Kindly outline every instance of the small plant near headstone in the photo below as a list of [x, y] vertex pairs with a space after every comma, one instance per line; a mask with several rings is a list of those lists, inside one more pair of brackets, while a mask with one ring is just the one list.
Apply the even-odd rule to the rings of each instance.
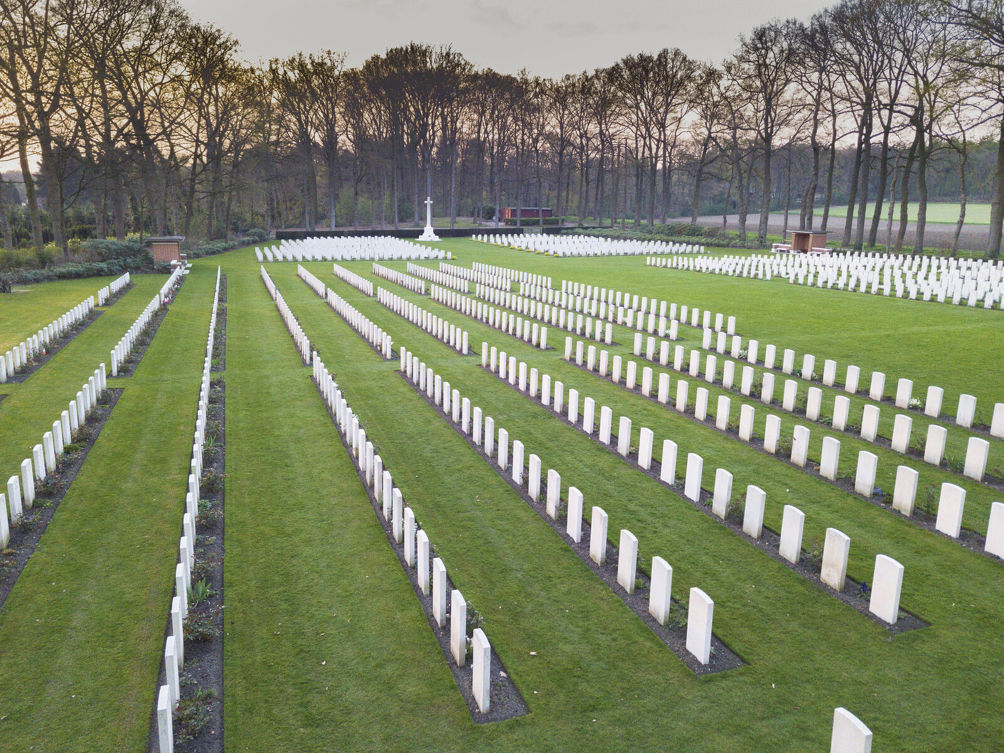
[[748, 355], [748, 351], [745, 349], [741, 349], [739, 352], [737, 357], [742, 360], [743, 360], [747, 359]]
[[725, 521], [734, 521], [738, 522], [742, 520], [745, 508], [745, 501], [741, 498], [732, 498], [728, 503], [726, 507], [725, 516]]
[[956, 454], [945, 454], [944, 461], [945, 467], [955, 472], [962, 473], [964, 469], [964, 459]]
[[823, 553], [823, 542], [817, 537], [815, 537], [811, 546], [802, 556], [803, 560], [805, 560], [817, 570], [821, 568]]
[[[44, 480], [36, 482], [36, 493], [41, 497], [49, 497], [56, 489], [58, 482], [55, 476], [50, 474]], [[45, 501], [47, 500], [39, 500], [39, 502]]]
[[911, 397], [908, 402], [908, 409], [920, 409], [923, 407], [923, 403], [920, 398], [915, 397]]
[[196, 606], [209, 598], [212, 594], [208, 581], [204, 578], [200, 580], [192, 582], [188, 589], [188, 596], [189, 602], [192, 606]]
[[221, 490], [223, 485], [223, 480], [226, 475], [212, 470], [208, 470], [203, 475], [200, 484], [201, 488], [209, 492], [216, 492]]
[[[204, 581], [208, 582], [209, 577], [211, 573], [219, 563], [220, 557], [204, 558], [204, 557], [197, 560], [193, 567], [191, 576], [194, 581]], [[209, 544], [216, 540], [214, 537], [209, 537], [204, 543]]]
[[206, 642], [216, 639], [220, 634], [220, 629], [216, 622], [222, 607], [215, 606], [204, 610], [191, 610], [183, 622], [183, 633], [185, 642]]
[[211, 377], [210, 382], [211, 386], [214, 387], [219, 386], [223, 384], [223, 379], [222, 375], [216, 374]]
[[739, 416], [735, 417], [731, 417], [727, 425], [727, 431], [730, 433], [738, 433], [740, 422]]
[[883, 490], [881, 486], [875, 486], [873, 490], [872, 496], [877, 499], [880, 504], [886, 505], [890, 505], [892, 501], [892, 497]]
[[924, 490], [923, 494], [919, 496], [916, 502], [916, 506], [918, 510], [925, 512], [933, 515], [936, 509], [939, 492], [939, 487], [935, 484], [928, 484]]
[[778, 440], [777, 445], [776, 454], [783, 457], [790, 457], [792, 448], [792, 439], [785, 437], [783, 437]]
[[64, 445], [63, 449], [65, 454], [72, 454], [78, 452], [81, 448], [79, 444], [75, 443], [69, 443]]
[[223, 517], [223, 513], [218, 504], [212, 500], [204, 499], [200, 499], [198, 506], [198, 521], [207, 527], [214, 527], [222, 521]]
[[871, 590], [867, 582], [863, 581], [858, 584], [858, 596], [865, 599], [869, 598]]
[[676, 629], [684, 629], [687, 625], [687, 613], [683, 607], [672, 611], [666, 623], [666, 627], [671, 630]]
[[210, 689], [201, 689], [190, 698], [181, 698], [174, 713], [173, 726], [176, 743], [183, 743], [198, 737], [210, 721], [210, 702], [215, 696], [215, 692]]

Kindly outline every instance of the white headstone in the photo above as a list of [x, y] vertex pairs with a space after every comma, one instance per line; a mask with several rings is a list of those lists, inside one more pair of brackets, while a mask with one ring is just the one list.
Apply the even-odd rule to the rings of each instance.
[[652, 562], [649, 607], [649, 612], [659, 624], [665, 625], [668, 620], [671, 602], [672, 574], [672, 568], [662, 557], [654, 556]]
[[965, 489], [954, 484], [942, 483], [936, 520], [936, 529], [952, 538], [958, 538], [960, 533], [966, 494]]
[[804, 514], [797, 508], [791, 505], [784, 505], [779, 547], [779, 554], [792, 563], [797, 563], [801, 555], [801, 547], [804, 525]]
[[835, 709], [832, 732], [830, 753], [870, 753], [872, 745], [872, 733], [860, 720], [844, 708], [840, 707]]
[[701, 664], [708, 664], [710, 656], [714, 603], [700, 588], [692, 587], [690, 593], [688, 612], [686, 646], [688, 651], [696, 657]]
[[876, 558], [870, 596], [869, 611], [887, 623], [895, 624], [898, 618], [899, 606], [904, 569], [903, 565], [888, 556], [879, 554]]
[[605, 563], [606, 557], [608, 514], [598, 506], [592, 507], [592, 516], [590, 536], [590, 556], [593, 561], [601, 565]]
[[842, 591], [845, 583], [846, 573], [850, 542], [850, 538], [837, 529], [827, 527], [825, 538], [820, 578], [822, 582], [838, 591]]
[[632, 594], [635, 590], [635, 584], [638, 547], [638, 539], [628, 529], [621, 529], [620, 536], [618, 554], [617, 582], [627, 593]]

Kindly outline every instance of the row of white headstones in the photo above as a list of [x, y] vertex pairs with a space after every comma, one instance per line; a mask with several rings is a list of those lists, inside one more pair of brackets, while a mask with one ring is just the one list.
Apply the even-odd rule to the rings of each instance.
[[167, 636], [163, 655], [166, 683], [159, 687], [156, 706], [159, 752], [174, 753], [173, 713], [180, 699], [180, 671], [184, 663], [184, 621], [188, 615], [188, 599], [192, 581], [192, 570], [195, 564], [196, 527], [203, 463], [205, 432], [207, 423], [213, 347], [219, 300], [221, 272], [218, 268], [199, 393], [197, 413], [182, 523], [182, 534], [180, 539], [178, 561], [175, 568], [175, 593], [171, 601], [171, 633]]
[[388, 309], [445, 343], [462, 355], [468, 355], [469, 349], [469, 333], [457, 326], [419, 306], [383, 288], [378, 288], [377, 295], [377, 300]]
[[156, 313], [161, 310], [176, 287], [181, 281], [183, 269], [177, 266], [168, 281], [151, 300], [143, 311], [115, 344], [111, 351], [109, 359], [111, 364], [111, 376], [117, 376], [119, 366], [126, 362], [136, 346], [136, 342]]
[[[983, 308], [1004, 307], [1004, 272], [1000, 263], [981, 260], [970, 266], [961, 268], [947, 264], [932, 266], [930, 275], [914, 275], [910, 269], [905, 272], [897, 259], [867, 259], [851, 254], [825, 255], [732, 256], [692, 258], [671, 257], [662, 259], [647, 260], [647, 265], [712, 274], [717, 274], [770, 281], [775, 277], [785, 278], [791, 283], [852, 292], [879, 294], [897, 297], [975, 307], [982, 302]], [[957, 260], [936, 257], [940, 262]]]
[[450, 257], [447, 253], [434, 248], [402, 239], [386, 236], [353, 237], [331, 238], [318, 237], [280, 241], [277, 247], [264, 246], [254, 249], [258, 262], [289, 261], [334, 261], [367, 260], [444, 259]]
[[97, 305], [102, 306], [112, 297], [129, 284], [131, 280], [131, 276], [130, 272], [126, 272], [114, 280], [108, 285], [101, 288], [97, 294]]
[[678, 243], [653, 240], [615, 239], [577, 234], [557, 235], [556, 234], [475, 234], [471, 239], [477, 241], [519, 250], [539, 252], [556, 256], [606, 256], [660, 254], [703, 254], [707, 252], [703, 245]]
[[49, 344], [58, 339], [79, 323], [88, 317], [95, 307], [94, 296], [90, 296], [53, 321], [0, 356], [0, 383], [4, 383], [19, 372], [29, 367], [36, 357], [44, 353]]
[[[511, 460], [509, 431], [501, 427], [496, 428], [493, 417], [483, 415], [483, 411], [422, 361], [402, 347], [400, 369], [419, 393], [424, 393], [441, 409], [464, 436], [469, 436], [486, 458], [496, 458], [500, 470], [511, 474], [512, 481], [518, 486], [526, 485], [528, 496], [535, 501], [540, 500], [542, 479], [546, 474], [545, 509], [552, 521], [560, 518], [562, 477], [556, 469], [548, 469], [544, 475], [539, 456], [531, 453], [524, 466], [525, 447], [521, 441], [513, 439]], [[703, 665], [710, 661], [714, 602], [700, 588], [691, 588], [689, 601], [686, 645], [689, 652]], [[652, 561], [649, 612], [662, 626], [668, 622], [671, 601], [672, 567], [663, 558], [656, 556]], [[619, 538], [617, 583], [628, 595], [635, 591], [637, 568], [638, 538], [627, 529], [622, 529]], [[599, 566], [607, 561], [608, 514], [599, 506], [593, 506], [590, 515], [590, 558]], [[571, 486], [567, 489], [566, 534], [571, 542], [581, 543], [584, 507], [583, 495], [578, 488]]]
[[496, 288], [479, 283], [475, 285], [475, 296], [486, 301], [558, 328], [609, 344], [612, 342], [612, 323], [589, 315], [542, 302], [536, 302]]
[[[512, 268], [489, 264], [482, 262], [472, 262], [471, 268], [467, 268], [440, 262], [438, 267], [444, 271], [468, 279], [479, 281], [476, 276], [485, 272], [490, 276], [501, 276], [509, 278], [510, 282], [531, 284], [547, 287], [552, 287], [552, 278], [545, 275]], [[505, 289], [510, 289], [508, 284]]]
[[[624, 293], [624, 307], [616, 310], [617, 324], [676, 340], [678, 335], [677, 321], [690, 326], [703, 329], [702, 349], [711, 351], [713, 337], [715, 341], [714, 349], [722, 355], [729, 349], [733, 358], [740, 358], [743, 353], [743, 337], [735, 333], [735, 317], [683, 305], [661, 301], [656, 314], [656, 300]], [[577, 310], [581, 308], [613, 322], [614, 312], [611, 305], [623, 292], [562, 281], [563, 292], [533, 286], [521, 286], [519, 293], [542, 303], [565, 303]], [[816, 355], [802, 354], [801, 376], [804, 380], [821, 382], [825, 386], [836, 386], [837, 362], [826, 358], [821, 378], [815, 373]], [[754, 366], [760, 363], [767, 369], [775, 369], [779, 346], [766, 344], [761, 363], [758, 339], [750, 339], [746, 342], [745, 359]], [[977, 398], [964, 392], [960, 397], [955, 419], [958, 425], [968, 428], [974, 422]], [[930, 385], [922, 411], [931, 418], [941, 415], [944, 393], [941, 387]], [[896, 406], [905, 410], [919, 408], [912, 404], [914, 380], [899, 378], [895, 398]], [[871, 376], [868, 396], [877, 402], [884, 397], [886, 374], [875, 370]], [[854, 395], [859, 389], [861, 370], [857, 365], [848, 364], [843, 389]], [[993, 436], [1004, 438], [1004, 404], [997, 403], [994, 408], [991, 432]], [[784, 347], [780, 369], [784, 374], [793, 374], [797, 351]], [[508, 307], [532, 312], [525, 302], [510, 297]], [[577, 295], [587, 299], [588, 303], [580, 304]], [[564, 292], [571, 292], [571, 298], [561, 297]], [[602, 302], [608, 302], [607, 310], [602, 309]], [[536, 318], [543, 318], [539, 307]]]
[[[622, 370], [623, 360], [619, 354], [610, 359], [608, 351], [596, 351], [594, 346], [576, 341], [574, 362], [589, 371], [593, 371], [630, 391], [638, 390], [644, 397], [652, 397], [655, 372], [647, 366], [642, 369], [640, 387], [637, 381], [637, 364], [630, 360]], [[959, 538], [966, 494], [966, 490], [958, 485], [945, 482], [941, 486], [935, 529], [952, 538]], [[907, 517], [912, 515], [919, 481], [919, 472], [909, 466], [899, 465], [897, 470], [892, 507]], [[874, 492], [878, 463], [877, 454], [860, 450], [853, 489], [868, 499]], [[985, 551], [1004, 558], [1004, 503], [996, 502], [991, 505], [985, 544]], [[819, 474], [826, 479], [836, 482], [840, 455], [840, 441], [833, 437], [823, 437]], [[811, 430], [804, 426], [794, 426], [790, 460], [796, 466], [806, 468]], [[770, 413], [765, 421], [764, 452], [776, 454], [780, 438], [781, 419]], [[752, 441], [755, 412], [753, 405], [743, 404], [740, 408], [738, 434], [741, 441]], [[715, 419], [716, 428], [726, 432], [730, 421], [731, 399], [722, 394], [718, 398]], [[709, 393], [705, 387], [697, 387], [693, 414], [697, 421], [707, 420]], [[678, 378], [674, 406], [679, 413], [688, 413], [689, 383]], [[658, 375], [656, 401], [667, 406], [670, 399], [670, 375], [664, 372]], [[970, 453], [977, 455], [976, 459], [967, 456], [967, 462], [986, 464], [986, 440], [970, 438]], [[567, 338], [564, 359], [572, 362], [572, 340]], [[714, 375], [712, 366], [706, 373], [706, 381], [711, 382]], [[764, 389], [764, 402], [770, 404], [769, 394]], [[531, 390], [535, 382], [531, 373]], [[692, 376], [697, 376], [696, 369], [691, 371]], [[842, 396], [837, 396], [837, 400], [847, 400]], [[944, 433], [939, 435], [943, 445]]]
[[[391, 356], [393, 342], [391, 336], [364, 315], [334, 291], [326, 287], [322, 281], [301, 265], [298, 265], [298, 276], [337, 313], [358, 333], [388, 360]], [[300, 349], [306, 363], [310, 364], [310, 353], [309, 342], [300, 330], [296, 336], [303, 338], [308, 345]], [[261, 271], [263, 278], [268, 280], [267, 285], [273, 284], [262, 266]], [[273, 298], [280, 294], [274, 292]]]
[[[482, 365], [511, 386], [560, 416], [566, 415], [564, 385], [502, 351], [498, 354], [484, 342], [482, 349]], [[903, 572], [902, 566], [890, 557], [877, 555], [869, 610], [885, 622], [893, 625], [897, 620]], [[820, 580], [840, 592], [845, 584], [850, 538], [836, 529], [827, 529]], [[804, 513], [786, 504], [780, 536], [779, 554], [793, 564], [800, 560]], [[762, 533], [766, 493], [754, 485], [748, 485], [742, 530], [752, 538], [759, 539]], [[597, 404], [594, 398], [584, 397], [581, 417], [579, 415], [579, 391], [571, 388], [568, 392], [567, 421], [588, 436], [593, 437]], [[732, 496], [733, 474], [724, 469], [716, 469], [711, 511], [724, 521]], [[683, 497], [695, 503], [700, 502], [704, 461], [698, 453], [689, 452], [687, 458]], [[671, 488], [676, 485], [678, 446], [673, 440], [664, 439], [660, 464], [660, 481]], [[653, 430], [640, 427], [636, 465], [645, 472], [651, 469], [655, 442]], [[595, 436], [602, 445], [612, 448], [613, 410], [602, 404], [599, 410], [599, 426]], [[632, 435], [632, 418], [621, 416], [618, 423], [616, 453], [629, 459]], [[538, 380], [541, 394], [537, 399]]]
[[[675, 345], [672, 363], [669, 357], [669, 342], [648, 337], [643, 349], [643, 334], [636, 333], [633, 345], [633, 355], [695, 378], [701, 376], [701, 352], [692, 348], [689, 355], [689, 365], [684, 363], [686, 355], [683, 345]], [[982, 483], [991, 443], [981, 437], [969, 436], [963, 475]], [[735, 390], [736, 363], [725, 358], [720, 379], [717, 370], [717, 355], [708, 352], [704, 360], [703, 379], [710, 384], [721, 384], [724, 389]], [[942, 461], [949, 431], [944, 427], [931, 423], [928, 428], [924, 454], [925, 461], [937, 467]], [[901, 454], [908, 454], [914, 421], [908, 414], [896, 414], [890, 449]], [[860, 439], [876, 444], [881, 410], [879, 406], [865, 404], [863, 408]], [[845, 432], [849, 416], [850, 400], [846, 395], [834, 395], [831, 424], [834, 429]], [[809, 386], [804, 414], [809, 421], [818, 421], [822, 410], [823, 390]], [[799, 382], [795, 379], [785, 379], [781, 407], [789, 413], [797, 413]], [[769, 406], [774, 398], [775, 374], [765, 371], [762, 375], [760, 400]], [[1004, 438], [1004, 403], [996, 403], [989, 434], [994, 437]], [[753, 389], [754, 369], [743, 365], [738, 390], [748, 397]], [[869, 398], [877, 402], [882, 399], [882, 386], [885, 374], [874, 371]], [[912, 383], [901, 379], [897, 392], [896, 406], [909, 405]], [[975, 399], [965, 394], [960, 401], [960, 414], [968, 416], [974, 411]], [[606, 375], [606, 351], [599, 353], [602, 375]], [[627, 364], [628, 379], [634, 383], [634, 361]], [[614, 356], [614, 368], [619, 375], [619, 356]], [[581, 360], [579, 351], [584, 345], [576, 344], [577, 360]], [[593, 351], [592, 358], [595, 362], [595, 347]], [[566, 339], [566, 355], [569, 346]]]
[[43, 434], [41, 443], [34, 445], [31, 456], [21, 461], [20, 476], [16, 474], [9, 477], [6, 488], [7, 495], [0, 493], [0, 548], [6, 548], [10, 539], [10, 526], [19, 524], [25, 510], [33, 507], [36, 497], [36, 482], [44, 482], [48, 475], [55, 472], [58, 459], [64, 454], [66, 445], [71, 443], [94, 409], [107, 388], [105, 366], [102, 362], [77, 392], [75, 398], [68, 403], [67, 409], [62, 411], [59, 418], [53, 422], [51, 430]]
[[407, 274], [374, 262], [372, 265], [372, 272], [376, 275], [395, 283], [413, 292], [424, 296], [426, 292], [426, 285], [425, 281]]
[[368, 296], [374, 296], [374, 284], [369, 280], [334, 262], [333, 267], [334, 274], [342, 280], [356, 288]]
[[547, 328], [529, 320], [463, 295], [456, 291], [433, 284], [430, 288], [430, 299], [454, 310], [543, 350], [547, 349]]
[[[341, 393], [336, 382], [315, 351], [303, 350], [303, 343], [309, 345], [293, 313], [262, 267], [263, 279], [303, 358], [313, 366], [314, 378], [319, 391], [335, 417], [337, 428], [351, 449], [350, 456], [373, 491], [377, 504], [381, 506], [385, 520], [390, 520], [395, 543], [403, 544], [405, 564], [416, 569], [416, 578], [423, 593], [428, 594], [430, 589], [430, 563], [433, 617], [440, 629], [444, 626], [447, 614], [447, 572], [444, 562], [438, 556], [430, 562], [432, 546], [426, 533], [418, 528], [413, 510], [405, 505], [400, 490], [394, 486], [391, 471], [384, 469], [381, 457], [375, 453], [372, 441], [367, 440], [365, 430]], [[480, 710], [486, 713], [490, 707], [491, 645], [483, 631], [479, 628], [474, 630], [470, 640], [473, 659], [472, 693]], [[467, 603], [459, 590], [453, 589], [450, 594], [450, 652], [457, 666], [465, 666], [468, 643], [466, 632], [466, 617]], [[336, 312], [359, 332], [350, 311], [335, 308]], [[390, 358], [389, 348], [384, 358]]]
[[407, 272], [414, 276], [442, 286], [449, 287], [465, 294], [469, 292], [469, 285], [467, 281], [451, 275], [443, 271], [440, 271], [411, 262], [408, 262], [406, 268]]
[[[105, 365], [102, 361], [61, 414], [60, 418], [53, 422], [52, 429], [43, 434], [41, 443], [34, 445], [31, 457], [23, 459], [19, 475], [12, 475], [7, 481], [7, 495], [0, 494], [0, 549], [9, 543], [9, 526], [21, 520], [24, 508], [31, 509], [35, 499], [35, 481], [44, 481], [48, 474], [55, 471], [57, 458], [63, 454], [66, 444], [70, 444], [107, 388], [107, 375]], [[151, 301], [147, 308], [160, 305], [163, 293], [158, 293]], [[135, 327], [135, 323], [122, 339], [132, 344], [135, 338], [129, 336]]]

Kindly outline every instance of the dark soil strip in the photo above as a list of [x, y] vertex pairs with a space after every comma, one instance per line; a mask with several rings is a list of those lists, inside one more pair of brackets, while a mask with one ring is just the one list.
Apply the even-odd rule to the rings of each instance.
[[46, 364], [59, 352], [74, 339], [89, 327], [105, 311], [96, 308], [89, 313], [87, 317], [72, 326], [60, 337], [46, 346], [41, 354], [30, 360], [27, 367], [13, 374], [7, 374], [7, 383], [22, 383]]
[[[712, 512], [713, 493], [701, 489], [699, 502], [692, 501], [683, 494], [683, 483], [686, 474], [676, 474], [679, 483], [670, 486], [661, 480], [661, 463], [653, 456], [650, 469], [646, 471], [637, 464], [638, 454], [632, 450], [624, 457], [617, 450], [617, 436], [612, 428], [609, 446], [600, 441], [598, 430], [586, 435], [597, 444], [623, 460], [634, 469], [649, 476], [671, 490], [682, 500], [690, 504], [718, 523], [723, 523], [749, 543], [789, 569], [797, 573], [836, 598], [846, 603], [893, 634], [925, 627], [930, 623], [900, 608], [900, 616], [895, 625], [885, 623], [869, 611], [869, 588], [848, 576], [843, 591], [838, 591], [823, 583], [819, 577], [822, 560], [821, 545], [808, 552], [803, 549], [798, 563], [792, 563], [779, 554], [780, 535], [764, 526], [760, 540], [754, 539], [742, 530], [742, 513], [745, 496], [740, 493], [731, 500], [724, 521]], [[804, 469], [796, 466], [779, 454], [773, 456], [778, 460], [830, 483], [853, 495], [882, 507], [887, 507], [877, 499], [869, 499], [853, 493], [853, 480], [839, 483], [830, 482], [813, 471], [811, 460]], [[722, 432], [716, 428], [713, 421], [698, 421], [694, 416], [686, 416], [692, 420], [764, 453], [762, 439], [747, 443], [740, 441], [736, 432]], [[584, 434], [582, 427], [571, 423], [566, 416], [555, 413], [549, 406], [543, 406], [539, 399], [520, 392], [533, 402], [547, 409], [562, 422]], [[908, 518], [921, 525], [915, 518]], [[506, 380], [498, 379], [507, 385]]]
[[[184, 664], [180, 671], [181, 699], [173, 714], [174, 750], [178, 753], [221, 753], [224, 749], [223, 689], [224, 531], [225, 481], [225, 387], [222, 377], [218, 376], [211, 381], [203, 455], [203, 472], [200, 485], [194, 561], [191, 577], [193, 590], [201, 580], [208, 586], [208, 596], [197, 604], [190, 597], [188, 617], [184, 621]], [[148, 745], [149, 753], [159, 753], [155, 692]], [[214, 348], [220, 343], [225, 309], [220, 306], [214, 340]], [[162, 658], [157, 689], [167, 682]], [[166, 641], [172, 630], [169, 616], [164, 636]]]
[[211, 369], [212, 372], [223, 372], [226, 367], [226, 313], [227, 291], [227, 277], [223, 273], [220, 278], [220, 284], [216, 326], [215, 330]]
[[130, 282], [114, 294], [109, 297], [101, 307], [105, 308], [109, 307], [117, 302], [130, 290], [135, 286], [130, 277]]
[[57, 458], [56, 470], [48, 475], [45, 481], [36, 483], [36, 497], [32, 510], [25, 509], [23, 517], [16, 525], [11, 525], [9, 546], [0, 553], [0, 610], [11, 591], [70, 486], [78, 474], [90, 450], [96, 441], [123, 391], [121, 388], [109, 388], [78, 432], [73, 444], [64, 446], [64, 453]]
[[[919, 488], [912, 516], [907, 516], [892, 508], [893, 494], [876, 486], [872, 497], [865, 497], [854, 490], [854, 476], [840, 475], [833, 481], [820, 475], [818, 463], [808, 458], [804, 467], [798, 466], [790, 461], [791, 439], [784, 437], [779, 439], [776, 453], [768, 453], [764, 448], [763, 439], [753, 435], [748, 443], [738, 436], [738, 418], [731, 420], [726, 432], [717, 428], [715, 419], [710, 417], [701, 422], [691, 413], [678, 413], [694, 422], [734, 439], [749, 447], [767, 454], [797, 470], [839, 488], [850, 495], [881, 508], [937, 535], [960, 544], [965, 548], [992, 559], [1000, 559], [985, 550], [985, 536], [963, 527], [955, 540], [935, 528], [938, 497], [941, 485], [931, 484], [923, 491]], [[601, 376], [596, 372], [590, 372], [585, 366], [576, 366], [581, 370], [675, 412], [672, 402], [663, 404], [651, 395], [647, 396], [642, 394], [639, 387], [629, 390], [622, 384], [615, 383], [608, 377]], [[770, 408], [756, 399], [740, 395], [749, 399], [751, 405]], [[577, 365], [571, 360], [570, 365]]]
[[[491, 648], [491, 672], [489, 709], [487, 713], [481, 712], [473, 695], [473, 664], [469, 657], [463, 667], [458, 667], [453, 658], [450, 646], [450, 625], [451, 601], [449, 595], [455, 587], [447, 572], [446, 592], [448, 596], [444, 626], [440, 629], [433, 616], [432, 583], [430, 570], [430, 594], [424, 594], [418, 584], [417, 569], [408, 565], [404, 557], [404, 542], [396, 543], [393, 534], [392, 521], [383, 519], [382, 508], [364, 475], [346, 439], [339, 430], [338, 435], [351, 459], [356, 463], [357, 475], [372, 505], [374, 513], [412, 586], [415, 593], [425, 613], [431, 629], [439, 642], [444, 658], [452, 673], [458, 688], [467, 703], [472, 719], [478, 724], [501, 721], [526, 715], [530, 710], [493, 646]], [[478, 627], [476, 611], [468, 603], [467, 633], [471, 633], [472, 627]], [[328, 411], [337, 429], [337, 420], [333, 411]], [[432, 560], [436, 555], [434, 551], [430, 551], [430, 568]]]
[[495, 458], [485, 455], [482, 447], [475, 444], [470, 436], [424, 392], [399, 371], [401, 378], [419, 394], [468, 444], [572, 549], [579, 557], [696, 675], [712, 674], [744, 666], [746, 662], [713, 633], [710, 661], [704, 666], [686, 648], [686, 608], [673, 598], [670, 619], [665, 627], [657, 622], [648, 612], [650, 579], [639, 561], [636, 567], [636, 586], [633, 594], [629, 594], [617, 583], [618, 549], [607, 541], [606, 562], [598, 566], [590, 555], [590, 526], [588, 512], [583, 509], [582, 535], [578, 544], [566, 534], [567, 512], [567, 483], [565, 487], [565, 505], [560, 505], [558, 519], [552, 519], [545, 509], [546, 470], [542, 466], [541, 501], [535, 501], [529, 496], [527, 467], [522, 475], [523, 484], [515, 484], [510, 470], [502, 469]]
[[[799, 394], [794, 410], [785, 410], [782, 405], [773, 403], [769, 406], [789, 415], [806, 420], [823, 429], [855, 439], [868, 442], [860, 437], [860, 426], [848, 420], [844, 429], [838, 429], [823, 421], [833, 419], [821, 410], [818, 420], [809, 419], [806, 415], [807, 394]], [[908, 448], [906, 453], [899, 453], [892, 449], [891, 439], [878, 434], [870, 444], [920, 460], [924, 460], [923, 441], [919, 435]], [[1000, 475], [1004, 470], [998, 468], [985, 473], [982, 481], [977, 482], [999, 491], [1004, 490], [1004, 479]], [[964, 464], [961, 460], [955, 461], [946, 456], [938, 466], [926, 464], [967, 479], [963, 472]], [[703, 377], [691, 377], [688, 371], [681, 371], [643, 355], [635, 355], [640, 361], [648, 363], [684, 378], [699, 379], [703, 381]], [[726, 389], [719, 379], [713, 386], [739, 398], [762, 402], [751, 395], [744, 395], [736, 385]], [[905, 410], [896, 407], [894, 400], [886, 398], [881, 401], [875, 401], [892, 407], [897, 410]], [[781, 372], [780, 376], [797, 380], [802, 378], [797, 375], [788, 375]], [[571, 359], [568, 363], [573, 363], [587, 372], [589, 369]], [[988, 435], [989, 427], [984, 427], [983, 433]], [[775, 390], [779, 386], [783, 389], [783, 382], [779, 385], [775, 382]], [[945, 416], [954, 424], [955, 420]], [[721, 355], [714, 352], [709, 352], [713, 355]]]

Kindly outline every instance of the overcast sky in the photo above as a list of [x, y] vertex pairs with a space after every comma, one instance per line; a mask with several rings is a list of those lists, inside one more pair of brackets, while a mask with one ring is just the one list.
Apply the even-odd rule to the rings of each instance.
[[833, 3], [816, 0], [690, 0], [686, 2], [657, 0], [352, 0], [179, 0], [195, 19], [213, 24], [231, 33], [242, 43], [244, 56], [251, 61], [325, 49], [346, 52], [349, 66], [356, 66], [372, 55], [411, 41], [451, 45], [478, 67], [489, 67], [511, 74], [524, 67], [531, 73], [553, 77], [609, 65], [627, 54], [675, 47], [700, 60], [719, 62], [733, 50], [738, 35], [773, 18], [792, 16], [807, 20], [813, 12]]

